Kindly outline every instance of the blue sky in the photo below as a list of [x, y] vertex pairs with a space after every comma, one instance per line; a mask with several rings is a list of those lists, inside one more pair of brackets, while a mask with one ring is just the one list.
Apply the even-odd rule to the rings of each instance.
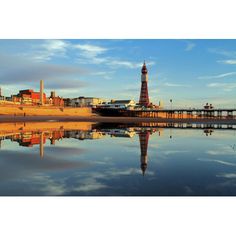
[[170, 106], [169, 99], [173, 99], [173, 107], [200, 107], [208, 101], [217, 107], [236, 107], [236, 40], [69, 40], [0, 40], [0, 85], [4, 95], [16, 94], [21, 89], [32, 88], [39, 91], [39, 80], [44, 78], [46, 91], [49, 95], [50, 90], [55, 90], [58, 95], [65, 97], [92, 96], [108, 99], [133, 99], [138, 102], [140, 87], [140, 72], [143, 61], [146, 61], [149, 73], [149, 90], [150, 100], [154, 103], [158, 103], [161, 99], [166, 107]]

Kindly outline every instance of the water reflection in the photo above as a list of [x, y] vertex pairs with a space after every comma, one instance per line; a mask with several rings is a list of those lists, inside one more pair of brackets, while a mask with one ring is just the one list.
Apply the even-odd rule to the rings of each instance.
[[148, 131], [143, 131], [139, 133], [140, 146], [141, 152], [141, 159], [140, 157], [141, 166], [140, 166], [142, 171], [143, 177], [147, 168], [148, 158], [147, 151], [148, 147], [148, 143], [150, 132]]
[[[18, 142], [20, 146], [28, 147], [32, 147], [35, 145], [39, 145], [39, 155], [42, 160], [44, 156], [44, 146], [47, 139], [50, 140], [50, 145], [55, 145], [57, 140], [61, 140], [64, 138], [72, 138], [80, 140], [93, 139], [100, 139], [106, 136], [124, 138], [131, 138], [138, 134], [140, 143], [140, 149], [141, 155], [140, 162], [140, 166], [143, 176], [147, 168], [148, 156], [147, 152], [148, 146], [149, 135], [154, 133], [158, 130], [155, 128], [146, 128], [148, 127], [140, 128], [136, 127], [118, 128], [120, 127], [114, 128], [103, 128], [96, 125], [96, 129], [91, 126], [91, 130], [64, 130], [62, 127], [58, 130], [46, 131], [48, 130], [42, 131], [28, 131], [24, 132], [20, 127], [20, 132], [12, 133], [11, 134], [5, 133], [1, 133], [0, 146], [4, 140], [10, 140], [13, 142]], [[163, 130], [159, 130], [159, 136]]]
[[[74, 122], [44, 122], [40, 123], [30, 123], [0, 124], [0, 142], [1, 148], [0, 152], [1, 172], [0, 195], [236, 195], [236, 171], [235, 151], [236, 147], [235, 140], [236, 125], [180, 124], [159, 124], [155, 123], [127, 124], [105, 124]], [[29, 189], [23, 191], [15, 186], [19, 184], [20, 179], [29, 184]], [[134, 175], [144, 176], [145, 183], [140, 182]], [[219, 178], [230, 180], [215, 186]], [[211, 180], [211, 184], [206, 185], [206, 180]], [[13, 144], [19, 143], [19, 149]], [[148, 148], [152, 152], [149, 158]], [[78, 177], [84, 180], [81, 184]], [[140, 166], [139, 171], [135, 166]], [[201, 172], [197, 175], [196, 170]], [[78, 180], [80, 184], [74, 182]]]

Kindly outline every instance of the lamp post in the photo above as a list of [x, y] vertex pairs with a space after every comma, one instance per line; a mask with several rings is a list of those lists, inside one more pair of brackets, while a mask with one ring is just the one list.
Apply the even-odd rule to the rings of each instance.
[[172, 113], [172, 99], [170, 99], [171, 107], [170, 115], [171, 119], [173, 114]]
[[[233, 118], [236, 117], [234, 114], [235, 112], [234, 110], [233, 113]], [[236, 106], [234, 103], [234, 109], [235, 111]]]

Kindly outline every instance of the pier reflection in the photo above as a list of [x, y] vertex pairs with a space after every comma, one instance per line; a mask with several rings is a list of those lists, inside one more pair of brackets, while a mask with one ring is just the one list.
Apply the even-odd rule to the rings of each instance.
[[44, 156], [44, 147], [47, 141], [49, 141], [50, 145], [56, 145], [56, 142], [63, 139], [88, 140], [101, 139], [105, 137], [124, 138], [132, 138], [138, 134], [140, 150], [140, 167], [142, 175], [144, 176], [148, 166], [148, 143], [151, 136], [156, 132], [160, 137], [164, 131], [164, 128], [168, 128], [170, 133], [169, 137], [170, 139], [175, 138], [171, 129], [200, 129], [205, 136], [212, 136], [215, 129], [225, 129], [236, 130], [236, 125], [228, 125], [196, 124], [185, 124], [163, 123], [140, 123], [135, 125], [133, 124], [114, 124], [82, 123], [76, 123], [76, 124], [68, 122], [64, 123], [56, 123], [45, 122], [37, 124], [35, 122], [34, 125], [25, 123], [5, 124], [1, 124], [1, 127], [5, 127], [0, 130], [0, 148], [3, 144], [4, 140], [10, 140], [13, 142], [17, 142], [20, 146], [27, 147], [39, 146], [39, 155], [42, 160]]

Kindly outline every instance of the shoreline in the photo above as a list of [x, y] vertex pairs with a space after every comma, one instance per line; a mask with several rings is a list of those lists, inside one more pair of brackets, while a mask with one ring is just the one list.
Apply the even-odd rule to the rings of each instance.
[[134, 117], [115, 117], [95, 116], [97, 115], [89, 116], [18, 116], [0, 115], [0, 122], [10, 123], [21, 122], [61, 122], [61, 121], [65, 122], [69, 121], [80, 122], [85, 122], [108, 123], [196, 123], [217, 124], [229, 124], [236, 125], [236, 119], [223, 119], [201, 118], [156, 118]]

